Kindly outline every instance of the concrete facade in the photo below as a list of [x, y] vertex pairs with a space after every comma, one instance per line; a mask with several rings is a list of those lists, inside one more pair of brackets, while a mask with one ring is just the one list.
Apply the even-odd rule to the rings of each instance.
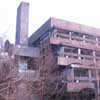
[[[58, 99], [55, 97], [59, 95], [58, 91], [62, 91], [60, 94], [60, 96], [66, 87], [66, 91], [61, 98], [65, 98], [69, 100], [82, 100], [86, 99], [87, 100], [91, 99], [90, 100], [94, 99], [99, 100], [98, 98], [100, 93], [100, 66], [100, 60], [99, 62], [100, 56], [100, 48], [99, 44], [100, 40], [100, 29], [98, 29], [71, 22], [66, 21], [54, 18], [51, 18], [42, 26], [30, 37], [28, 42], [30, 46], [36, 46], [40, 48], [40, 56], [39, 58], [40, 62], [39, 66], [41, 81], [43, 85], [41, 86], [43, 87], [41, 90], [42, 100], [47, 100], [47, 94], [52, 97], [52, 96], [57, 95], [52, 99], [54, 100]], [[57, 83], [61, 88], [57, 90]], [[85, 91], [88, 95], [82, 93]]]
[[[100, 100], [99, 95], [100, 97], [100, 42], [100, 29], [94, 28], [87, 26], [55, 18], [51, 18], [45, 23], [35, 32], [28, 38], [27, 37], [28, 29], [28, 4], [26, 3], [21, 3], [21, 4], [18, 9], [17, 25], [16, 30], [16, 44], [23, 44], [19, 46], [15, 46], [15, 60], [17, 64], [18, 72], [16, 79], [19, 80], [15, 83], [21, 82], [20, 83], [17, 88], [17, 90], [22, 91], [21, 94], [17, 92], [16, 94], [20, 97], [13, 100], [19, 100], [26, 99], [24, 95], [28, 95], [26, 100], [35, 100], [33, 99], [40, 100]], [[27, 84], [30, 83], [31, 89], [29, 89], [29, 93], [28, 93], [27, 88]], [[28, 40], [28, 45], [26, 46], [22, 46], [27, 43], [26, 42], [27, 38]]]
[[28, 32], [29, 18], [29, 4], [24, 2], [22, 2], [19, 6], [17, 10], [17, 18], [16, 31], [16, 44], [21, 44], [26, 43], [27, 45]]

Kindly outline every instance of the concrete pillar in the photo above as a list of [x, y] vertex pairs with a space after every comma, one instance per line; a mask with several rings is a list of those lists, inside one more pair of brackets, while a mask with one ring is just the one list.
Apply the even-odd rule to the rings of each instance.
[[83, 35], [83, 43], [85, 43], [85, 35]]
[[72, 32], [69, 32], [69, 33], [70, 38], [68, 39], [72, 40]]
[[96, 62], [95, 55], [95, 51], [93, 51], [93, 60], [95, 64]]
[[91, 81], [92, 76], [91, 75], [91, 70], [89, 70], [89, 80]]
[[61, 47], [60, 52], [61, 56], [65, 57], [64, 56], [64, 47]]
[[48, 32], [49, 36], [50, 38], [52, 33], [50, 32], [49, 32], [49, 34]]
[[81, 50], [82, 49], [78, 48], [78, 59], [81, 59], [80, 54], [81, 56]]
[[95, 55], [95, 51], [93, 51], [93, 57], [95, 65], [96, 72], [96, 76], [97, 88], [97, 100], [100, 100], [99, 93], [100, 95], [99, 83], [99, 77], [98, 70], [96, 68], [96, 62]]
[[100, 100], [100, 90], [99, 79], [98, 70], [96, 70], [96, 74], [97, 86], [97, 100]]
[[57, 36], [57, 29], [54, 29], [52, 33], [52, 37], [56, 38]]
[[71, 80], [74, 81], [74, 68], [72, 68], [71, 71]]
[[98, 47], [98, 38], [96, 36], [96, 44]]
[[15, 42], [16, 45], [23, 44], [28, 44], [28, 35], [29, 31], [28, 33], [29, 19], [29, 3], [23, 2], [22, 1], [17, 10], [17, 16], [16, 29], [16, 44]]

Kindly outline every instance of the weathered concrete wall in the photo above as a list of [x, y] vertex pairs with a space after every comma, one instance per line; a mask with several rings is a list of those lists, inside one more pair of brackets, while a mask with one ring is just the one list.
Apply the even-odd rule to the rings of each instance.
[[30, 57], [37, 58], [39, 57], [40, 53], [40, 51], [38, 47], [34, 47], [24, 46], [19, 47], [17, 45], [14, 49], [14, 54], [18, 56]]
[[79, 32], [87, 34], [96, 36], [100, 36], [100, 29], [91, 27], [89, 26], [79, 24], [67, 21], [55, 18], [50, 18], [46, 23], [45, 21], [45, 25], [44, 23], [34, 34], [32, 34], [28, 40], [29, 44], [32, 44], [34, 42], [46, 32], [51, 29], [54, 28], [59, 28], [59, 29], [72, 31]]
[[28, 36], [28, 32], [29, 18], [29, 4], [24, 2], [22, 2], [19, 6], [17, 10], [17, 18], [16, 31], [16, 44], [20, 44], [27, 43]]

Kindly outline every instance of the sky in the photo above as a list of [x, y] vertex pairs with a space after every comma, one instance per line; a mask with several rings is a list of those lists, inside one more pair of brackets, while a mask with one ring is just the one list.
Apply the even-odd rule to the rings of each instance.
[[78, 23], [94, 27], [99, 28], [100, 28], [100, 0], [0, 0], [0, 36], [1, 36], [6, 39], [9, 39], [11, 43], [15, 43], [16, 24], [16, 20], [17, 8], [21, 1], [25, 1], [30, 3], [29, 20], [29, 36], [33, 33], [47, 20], [51, 17], [54, 17]]

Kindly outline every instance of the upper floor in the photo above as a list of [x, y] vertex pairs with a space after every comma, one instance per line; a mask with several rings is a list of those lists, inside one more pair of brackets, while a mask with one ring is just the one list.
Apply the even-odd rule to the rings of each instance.
[[100, 69], [100, 65], [99, 67], [100, 63], [100, 52], [98, 51], [97, 51], [90, 49], [84, 48], [86, 49], [80, 48], [78, 48], [69, 46], [65, 46], [61, 45], [63, 46], [54, 47], [56, 48], [56, 52], [55, 53], [57, 57], [57, 61], [58, 65], [64, 65], [75, 64], [79, 64], [81, 68], [85, 68], [83, 67], [88, 68], [93, 68], [91, 69], [95, 68]]
[[50, 38], [50, 43], [53, 44], [59, 45], [60, 44], [74, 47], [85, 48], [89, 49], [98, 50], [99, 52], [100, 48], [99, 46], [100, 42], [100, 29], [93, 28], [88, 26], [82, 25], [79, 24], [66, 21], [54, 18], [51, 18], [45, 23], [33, 34], [32, 35], [29, 39], [28, 42], [28, 44], [32, 46], [36, 46], [43, 40], [48, 38], [49, 40]]
[[[39, 45], [41, 48], [41, 43], [44, 44], [48, 43], [45, 41], [48, 40], [49, 40], [51, 46], [54, 45], [56, 49], [57, 57], [57, 64], [60, 65], [67, 65], [75, 63], [82, 64], [79, 66], [89, 68], [94, 68], [95, 66], [100, 69], [99, 67], [100, 61], [100, 33], [100, 29], [93, 28], [91, 27], [78, 24], [62, 20], [59, 19], [51, 18], [44, 24], [33, 34], [32, 35], [29, 39], [29, 41], [28, 41], [30, 46], [38, 47]], [[58, 49], [60, 50], [57, 50]]]
[[86, 34], [86, 33], [79, 32], [67, 30], [57, 29], [55, 29], [53, 33], [52, 31], [52, 34], [50, 38], [50, 43], [56, 45], [62, 45], [75, 47], [82, 48], [90, 49], [99, 51], [100, 49], [100, 45], [99, 47], [100, 43], [100, 36]]

